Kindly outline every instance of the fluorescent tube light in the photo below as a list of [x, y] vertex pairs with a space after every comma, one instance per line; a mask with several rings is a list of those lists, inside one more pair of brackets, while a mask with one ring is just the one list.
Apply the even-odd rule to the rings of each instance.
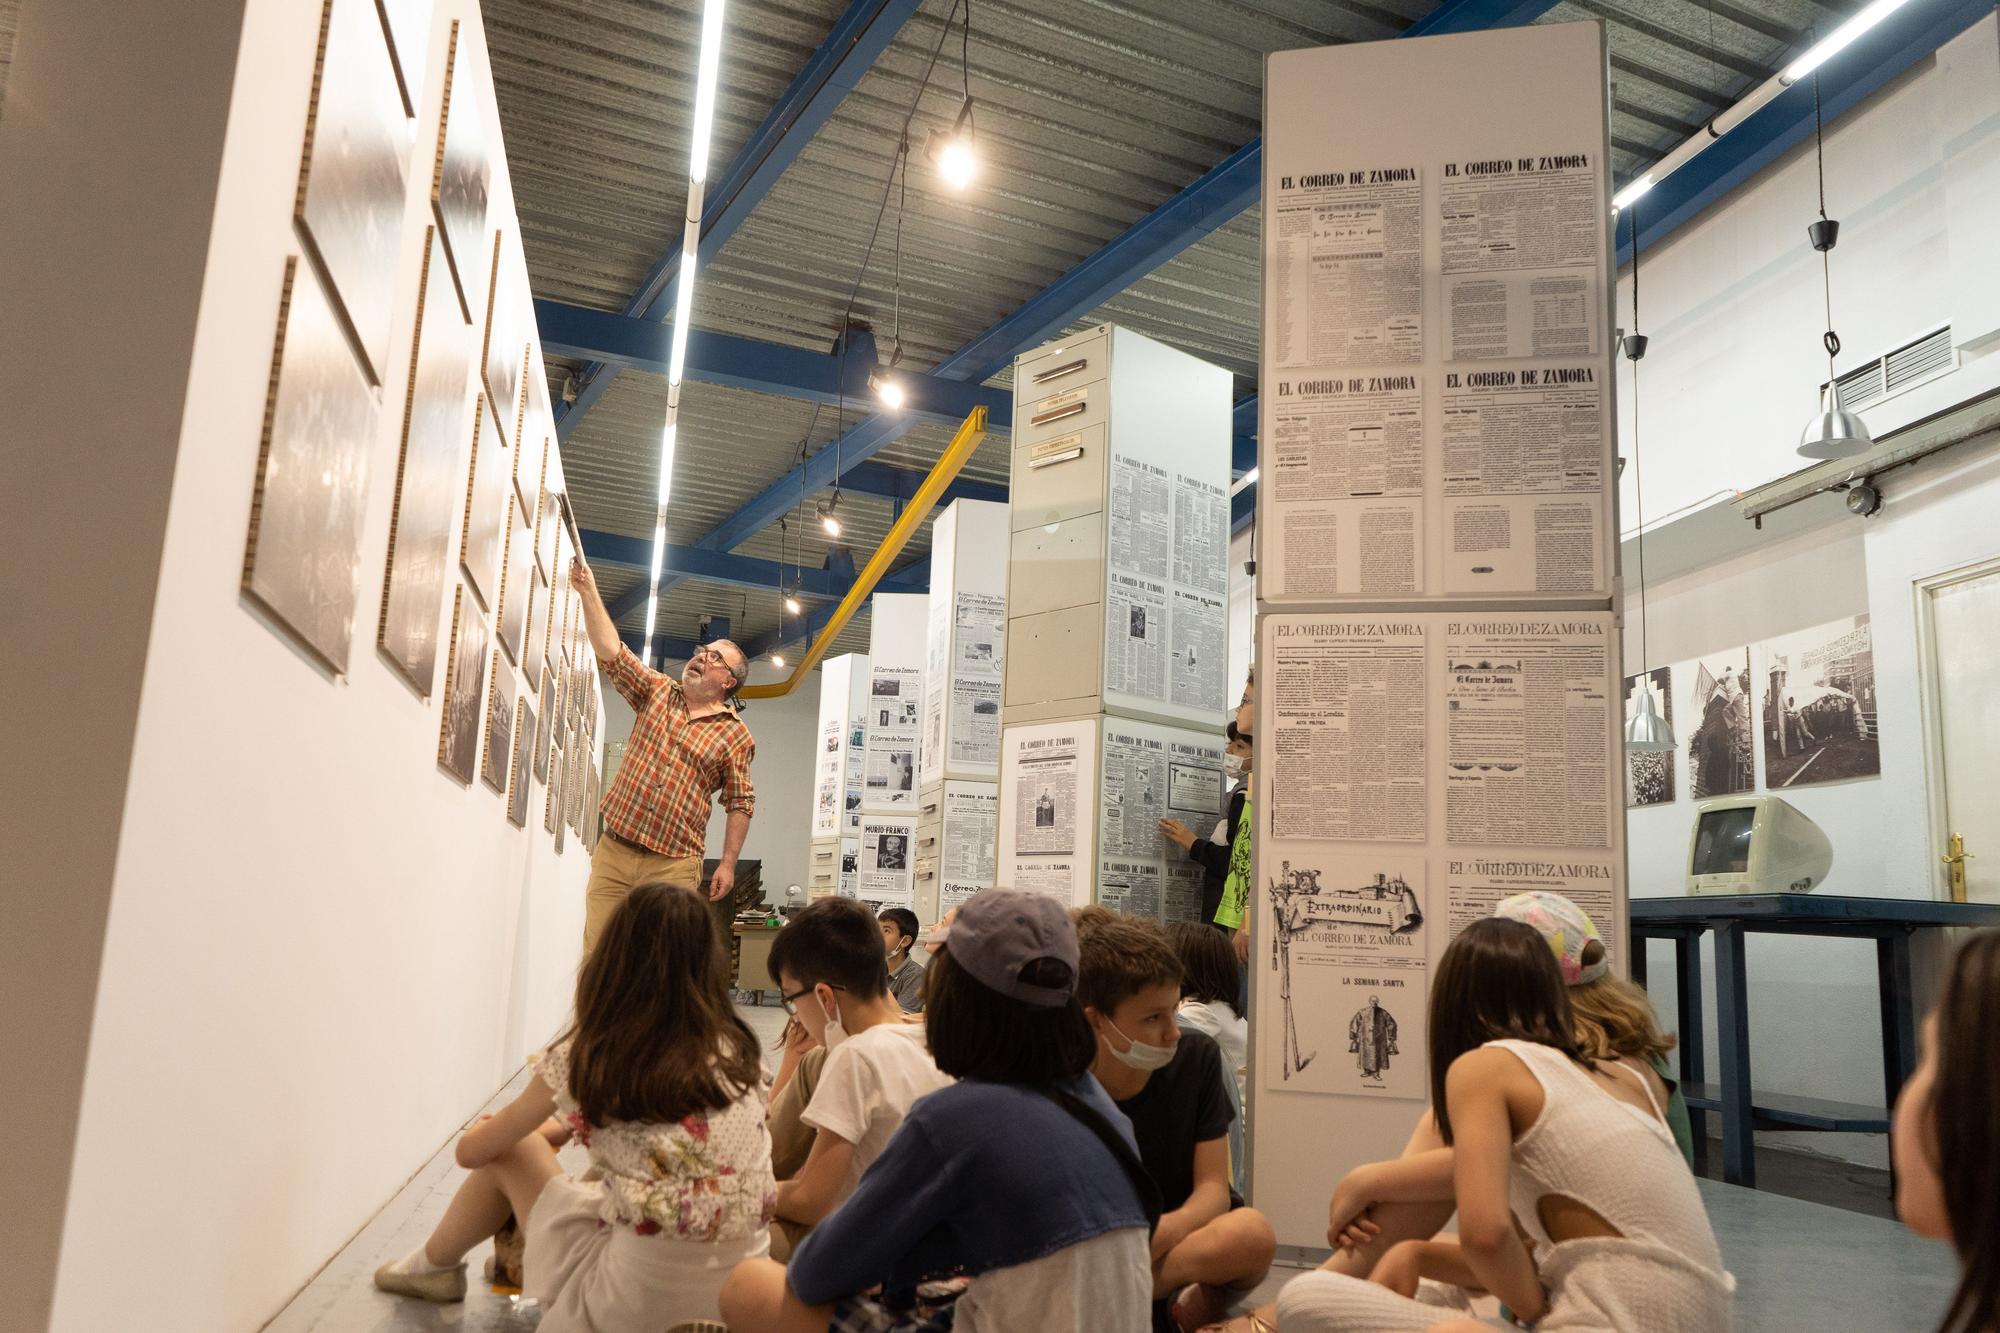
[[697, 182], [705, 180], [719, 76], [719, 60], [726, 0], [705, 0], [690, 152], [690, 178]]
[[1800, 81], [1901, 7], [1908, 0], [1876, 0], [1807, 51], [1785, 69], [1784, 77], [1788, 85]]
[[1614, 209], [1624, 209], [1649, 192], [1654, 186], [1655, 182], [1653, 174], [1649, 172], [1630, 183], [1613, 197], [1612, 202]]

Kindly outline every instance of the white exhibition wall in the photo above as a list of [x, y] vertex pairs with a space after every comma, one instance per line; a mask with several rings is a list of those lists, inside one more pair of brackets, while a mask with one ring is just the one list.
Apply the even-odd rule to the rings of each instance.
[[[767, 902], [783, 904], [787, 884], [806, 885], [813, 787], [814, 743], [818, 724], [819, 675], [816, 669], [795, 691], [780, 698], [749, 701], [742, 716], [757, 746], [751, 774], [756, 793], [756, 807], [741, 857], [761, 860]], [[600, 733], [613, 743], [629, 735], [634, 713], [616, 690], [606, 687]], [[708, 836], [709, 855], [715, 855], [723, 843], [726, 815], [718, 805], [712, 813]], [[752, 665], [751, 681], [759, 684], [785, 675], [760, 661]]]
[[[1880, 714], [1880, 777], [1785, 789], [1783, 795], [1830, 834], [1836, 855], [1825, 893], [1933, 898], [1943, 890], [1930, 840], [1913, 581], [2000, 554], [1991, 514], [2000, 503], [2000, 442], [1989, 437], [1878, 480], [1886, 505], [1865, 521], [1834, 510], [1794, 536], [1755, 535], [1746, 521], [1728, 559], [1676, 558], [1683, 572], [1644, 589], [1651, 667], [1744, 645], [1860, 613], [1870, 613]], [[1810, 142], [1642, 257], [1642, 328], [1653, 340], [1642, 366], [1644, 513], [1654, 551], [1687, 541], [1670, 520], [1801, 469], [1794, 445], [1825, 373], [1819, 264], [1804, 235], [1818, 208]], [[1911, 392], [1954, 403], [1991, 385], [2000, 329], [2000, 288], [1993, 279], [1991, 209], [2000, 198], [2000, 20], [1989, 17], [1827, 129], [1828, 212], [1843, 224], [1833, 263], [1835, 322], [1843, 340], [1842, 372], [1948, 320], [1963, 363], [1948, 376]], [[1875, 958], [1868, 942], [1751, 936], [1748, 959], [1754, 1086], [1777, 1092], [1872, 1104], [1882, 1097]], [[1631, 896], [1681, 894], [1694, 806], [1684, 774], [1676, 803], [1627, 811]], [[1627, 466], [1623, 479], [1627, 671], [1641, 669], [1638, 573], [1632, 558], [1639, 470]], [[1763, 1139], [1886, 1166], [1885, 1141], [1877, 1136], [1777, 1133]], [[1649, 957], [1655, 1003], [1671, 1025], [1675, 1002], [1670, 945], [1652, 944]], [[1633, 456], [1631, 362], [1621, 362], [1621, 456]], [[1909, 405], [1890, 398], [1862, 412], [1878, 430], [1908, 418]], [[1714, 1051], [1713, 959], [1708, 958], [1710, 1051]], [[1620, 291], [1620, 322], [1630, 322], [1630, 271]]]
[[[51, 1326], [91, 1331], [130, 1324], [132, 1293], [144, 1293], [147, 1327], [163, 1331], [253, 1328], [267, 1320], [564, 1021], [578, 951], [587, 856], [574, 838], [559, 858], [542, 826], [539, 789], [525, 830], [507, 823], [503, 798], [477, 779], [463, 786], [437, 766], [443, 673], [427, 702], [384, 662], [373, 645], [400, 439], [403, 374], [390, 373], [370, 459], [355, 636], [345, 676], [329, 675], [238, 596], [286, 256], [300, 253], [291, 218], [322, 6], [286, 0], [250, 0], [222, 47], [237, 54], [233, 86], [190, 362], [150, 632], [126, 644], [125, 667], [144, 671], [129, 770], [107, 767], [101, 780], [127, 786], [122, 822], [70, 834], [118, 841]], [[391, 367], [407, 367], [449, 23], [477, 50], [483, 39], [475, 0], [444, 0], [436, 6], [402, 226]], [[515, 227], [490, 80], [456, 85], [453, 99], [478, 98], [494, 155], [493, 219]], [[156, 60], [139, 78], [186, 79], [177, 62]], [[439, 607], [439, 641], [450, 642], [451, 596]]]

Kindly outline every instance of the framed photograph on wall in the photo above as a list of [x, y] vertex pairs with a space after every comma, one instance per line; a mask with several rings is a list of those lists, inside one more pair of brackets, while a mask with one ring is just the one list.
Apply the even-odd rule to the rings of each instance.
[[537, 780], [546, 783], [550, 780], [549, 757], [553, 736], [553, 725], [556, 708], [556, 672], [550, 671], [545, 673], [541, 682], [538, 729], [535, 737], [533, 755], [533, 771]]
[[415, 118], [421, 105], [434, 11], [433, 0], [377, 0], [395, 64], [398, 83], [407, 115]]
[[376, 399], [311, 264], [287, 258], [241, 581], [242, 590], [316, 658], [338, 673], [346, 672], [355, 615], [369, 462], [377, 422]]
[[386, 385], [400, 233], [413, 128], [404, 105], [384, 27], [373, 0], [325, 0], [295, 206], [297, 229], [325, 274], [363, 353], [371, 382]]
[[493, 431], [491, 414], [483, 394], [475, 394], [471, 454], [467, 471], [466, 500], [461, 537], [461, 567], [472, 590], [485, 608], [497, 606], [503, 537], [507, 520], [507, 455]]
[[512, 727], [515, 710], [515, 684], [512, 672], [504, 656], [497, 650], [491, 654], [492, 685], [488, 695], [486, 714], [486, 738], [481, 775], [484, 782], [496, 792], [506, 793], [512, 744]]
[[531, 750], [536, 729], [536, 716], [526, 696], [518, 699], [509, 777], [508, 821], [516, 827], [525, 827], [532, 758]]
[[1756, 652], [1766, 787], [1775, 792], [1788, 787], [1876, 776], [1881, 773], [1877, 696], [1870, 615], [1863, 614], [1775, 638], [1758, 645]]
[[534, 574], [532, 542], [532, 531], [519, 498], [510, 492], [507, 497], [508, 520], [504, 546], [504, 562], [497, 622], [500, 645], [510, 660], [519, 663], [524, 655], [524, 638]]
[[539, 568], [530, 563], [529, 597], [523, 649], [524, 659], [522, 667], [525, 680], [530, 690], [539, 690], [544, 676], [545, 649], [545, 623], [550, 603], [550, 596], [546, 579]]
[[1695, 801], [1752, 791], [1755, 786], [1752, 691], [1749, 647], [1743, 646], [1712, 653], [1672, 665], [1669, 678], [1680, 695], [1675, 710], [1675, 733], [1685, 765], [1690, 794]]
[[489, 272], [488, 221], [492, 168], [489, 139], [478, 87], [486, 65], [472, 59], [469, 32], [454, 18], [450, 27], [444, 89], [433, 169], [431, 196], [433, 210], [446, 242], [446, 253], [463, 313], [469, 321], [484, 318], [474, 298], [485, 293]]
[[482, 722], [481, 704], [489, 639], [486, 622], [475, 600], [469, 597], [463, 582], [455, 586], [451, 648], [447, 661], [443, 713], [438, 754], [438, 764], [464, 784], [472, 781]]
[[469, 380], [471, 332], [456, 301], [437, 229], [427, 225], [418, 299], [378, 631], [378, 647], [386, 659], [424, 698], [430, 696], [436, 677], [438, 627], [450, 562], [451, 522], [457, 496], [457, 456], [463, 437]]
[[522, 334], [522, 306], [527, 303], [526, 284], [520, 258], [509, 244], [505, 230], [494, 231], [482, 362], [483, 381], [504, 448], [512, 446], [519, 421], [519, 396], [527, 344]]
[[554, 429], [545, 368], [539, 348], [531, 341], [524, 349], [524, 364], [521, 421], [515, 453], [514, 485], [517, 493], [531, 517], [535, 515], [543, 479], [547, 451]]

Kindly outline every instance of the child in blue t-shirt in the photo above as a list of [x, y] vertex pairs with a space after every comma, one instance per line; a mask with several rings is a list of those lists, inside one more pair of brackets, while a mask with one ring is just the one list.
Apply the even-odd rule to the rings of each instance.
[[932, 1057], [959, 1083], [919, 1098], [850, 1197], [800, 1244], [787, 1269], [768, 1259], [739, 1264], [725, 1286], [721, 1308], [732, 1333], [992, 1333], [1033, 1327], [1045, 1333], [1144, 1333], [1152, 1296], [1149, 1228], [1159, 1209], [1127, 1123], [1088, 1072], [1097, 1044], [1073, 992], [1079, 963], [1076, 934], [1060, 904], [1043, 894], [988, 889], [969, 900], [949, 926], [928, 974], [925, 1021]]

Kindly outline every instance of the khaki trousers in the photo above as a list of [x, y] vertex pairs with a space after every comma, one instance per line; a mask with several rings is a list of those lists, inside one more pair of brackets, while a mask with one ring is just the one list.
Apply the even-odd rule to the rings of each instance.
[[583, 946], [584, 957], [589, 955], [606, 922], [635, 886], [657, 882], [698, 892], [704, 860], [699, 854], [671, 857], [628, 845], [607, 833], [600, 838], [593, 854], [587, 890]]

